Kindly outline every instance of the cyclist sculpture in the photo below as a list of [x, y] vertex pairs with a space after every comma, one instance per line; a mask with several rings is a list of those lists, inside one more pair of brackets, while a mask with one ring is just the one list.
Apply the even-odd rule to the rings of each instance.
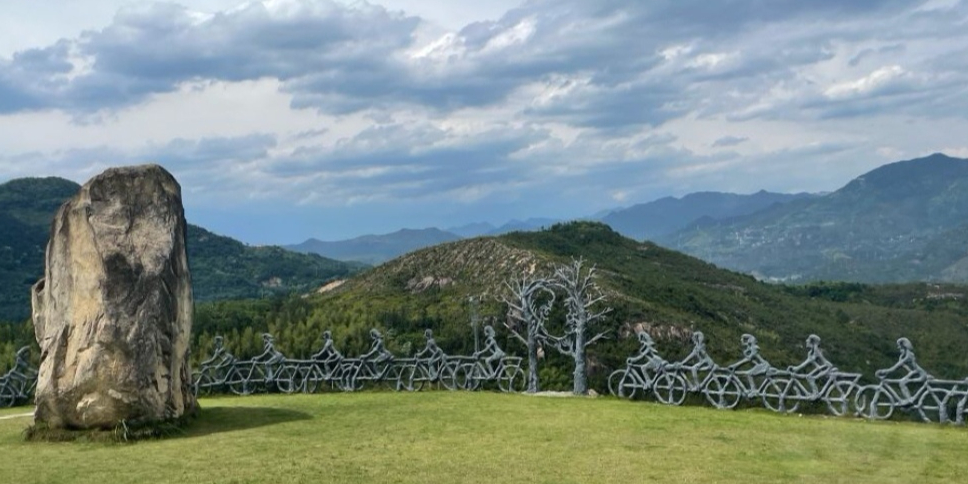
[[484, 328], [485, 339], [483, 348], [472, 355], [476, 358], [483, 358], [487, 366], [488, 375], [493, 375], [496, 371], [496, 362], [499, 362], [505, 355], [504, 351], [500, 348], [496, 340], [495, 331], [491, 325], [486, 325]]

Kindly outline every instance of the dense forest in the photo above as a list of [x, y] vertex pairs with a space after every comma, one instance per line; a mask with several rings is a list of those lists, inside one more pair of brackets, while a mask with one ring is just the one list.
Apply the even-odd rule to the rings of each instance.
[[[195, 299], [200, 302], [228, 299], [240, 299], [307, 292], [330, 280], [349, 276], [364, 268], [364, 264], [338, 261], [313, 254], [300, 254], [274, 246], [250, 246], [228, 237], [218, 235], [189, 223], [186, 242], [192, 274]], [[60, 177], [15, 179], [0, 185], [0, 321], [15, 321], [28, 318], [30, 313], [30, 287], [43, 276], [45, 251], [54, 214], [63, 203], [81, 189], [78, 184]]]

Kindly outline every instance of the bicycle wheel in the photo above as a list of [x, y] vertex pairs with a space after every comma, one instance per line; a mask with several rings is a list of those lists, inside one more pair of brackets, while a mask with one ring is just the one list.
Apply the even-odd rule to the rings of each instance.
[[742, 392], [736, 379], [729, 375], [714, 375], [707, 383], [702, 390], [702, 392], [708, 402], [718, 409], [731, 409], [737, 406], [742, 396]]
[[[435, 378], [431, 373], [430, 368], [422, 364], [417, 370], [411, 383], [412, 391], [420, 391], [427, 385], [435, 381]], [[439, 375], [436, 379], [439, 380]]]
[[356, 377], [355, 373], [347, 372], [342, 377], [339, 382], [339, 387], [341, 391], [348, 392], [353, 392], [362, 390], [363, 386], [363, 381]]
[[474, 363], [467, 363], [462, 365], [457, 374], [457, 383], [460, 388], [471, 391], [478, 390], [482, 385], [483, 379], [483, 371], [482, 367]]
[[211, 376], [206, 372], [196, 372], [193, 375], [193, 391], [196, 397], [201, 396], [206, 396], [212, 393], [213, 382]]
[[290, 394], [299, 389], [300, 385], [298, 375], [298, 370], [296, 366], [286, 365], [279, 370], [275, 376], [274, 374], [276, 387], [283, 393]]
[[[761, 399], [765, 407], [775, 412], [785, 412], [785, 404], [783, 396], [785, 386], [787, 382], [785, 379], [770, 379], [764, 383], [761, 395]], [[782, 380], [782, 386], [780, 383]]]
[[237, 395], [247, 395], [251, 393], [247, 380], [240, 370], [233, 368], [228, 374], [224, 383], [229, 389], [233, 393]]
[[0, 384], [0, 408], [12, 407], [16, 400], [16, 395], [13, 389], [10, 385], [3, 383], [5, 384]]
[[460, 369], [459, 365], [455, 364], [449, 364], [441, 370], [440, 380], [446, 390], [453, 391], [463, 389], [458, 383], [458, 373]]
[[499, 376], [498, 383], [499, 387], [502, 392], [521, 393], [526, 389], [526, 378], [523, 370], [519, 367], [513, 366], [515, 367], [505, 367], [502, 375]]
[[950, 391], [940, 388], [928, 388], [922, 395], [917, 402], [916, 409], [921, 420], [925, 422], [944, 423], [948, 421], [947, 409], [945, 407]]
[[386, 367], [378, 373], [378, 381], [394, 391], [400, 391], [405, 389], [402, 385], [403, 383], [401, 378], [406, 370], [410, 365], [401, 366], [393, 362], [388, 362]]
[[805, 391], [798, 381], [784, 378], [781, 378], [776, 381], [778, 387], [782, 389], [780, 396], [780, 411], [787, 413], [793, 413], [797, 411], [801, 402], [805, 399]]
[[663, 373], [656, 378], [653, 388], [656, 397], [661, 403], [669, 405], [681, 405], [685, 398], [687, 393], [688, 387], [686, 382], [681, 375], [674, 373]]
[[643, 393], [645, 392], [644, 385], [637, 384], [636, 377], [632, 371], [626, 371], [619, 383], [619, 395], [631, 400], [635, 399], [640, 388], [642, 388]]
[[850, 395], [855, 387], [854, 383], [847, 381], [839, 381], [832, 384], [824, 396], [823, 399], [829, 411], [832, 415], [840, 417], [846, 415], [850, 410]]
[[620, 369], [612, 372], [609, 376], [607, 380], [609, 393], [613, 396], [622, 397], [621, 392], [621, 386], [620, 384], [624, 377], [627, 370], [625, 369]]
[[414, 385], [416, 377], [415, 375], [417, 371], [416, 367], [413, 365], [408, 365], [400, 370], [397, 376], [397, 380], [395, 390], [400, 391], [414, 391]]
[[854, 399], [856, 412], [862, 417], [875, 420], [881, 420], [889, 418], [893, 414], [894, 408], [894, 399], [890, 393], [878, 385], [868, 385], [859, 389]]

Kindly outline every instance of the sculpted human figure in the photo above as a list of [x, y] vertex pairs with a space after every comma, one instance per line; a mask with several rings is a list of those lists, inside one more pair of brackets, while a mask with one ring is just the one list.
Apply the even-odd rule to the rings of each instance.
[[393, 359], [393, 355], [385, 348], [382, 334], [375, 328], [370, 330], [371, 341], [371, 347], [366, 353], [360, 356], [360, 359], [376, 365]]
[[[928, 380], [933, 378], [926, 370], [919, 366], [916, 360], [912, 344], [909, 339], [902, 337], [897, 340], [897, 346], [900, 352], [899, 359], [894, 365], [889, 368], [876, 371], [875, 376], [882, 380], [897, 383], [905, 400], [897, 403], [902, 405], [911, 404], [912, 396], [910, 385], [915, 384], [919, 386]], [[903, 370], [904, 374], [899, 378], [888, 378], [890, 375], [899, 370]]]
[[331, 331], [325, 330], [322, 335], [323, 339], [323, 345], [321, 349], [311, 356], [311, 359], [317, 362], [323, 363], [324, 378], [329, 378], [336, 369], [344, 357], [335, 347], [331, 335]]
[[483, 348], [472, 355], [477, 358], [484, 357], [489, 372], [492, 376], [496, 370], [496, 366], [495, 362], [499, 362], [505, 355], [504, 351], [498, 346], [494, 329], [491, 325], [486, 325], [484, 328], [485, 339]]
[[673, 369], [685, 369], [690, 371], [692, 375], [692, 382], [697, 383], [701, 381], [698, 374], [701, 371], [707, 371], [715, 368], [716, 364], [708, 354], [705, 346], [704, 335], [701, 331], [697, 331], [692, 334], [693, 349], [686, 358], [679, 362], [672, 365]]
[[419, 352], [415, 356], [418, 360], [423, 359], [427, 364], [433, 377], [435, 377], [441, 363], [445, 357], [443, 350], [438, 347], [433, 337], [432, 329], [425, 329], [426, 346]]
[[216, 336], [213, 343], [214, 345], [213, 351], [211, 357], [201, 362], [200, 366], [203, 368], [208, 367], [215, 367], [217, 370], [231, 365], [235, 361], [235, 357], [224, 348], [223, 336]]
[[[771, 365], [759, 354], [759, 350], [756, 338], [750, 334], [743, 334], [741, 338], [741, 342], [743, 346], [743, 358], [735, 363], [729, 365], [729, 369], [746, 376], [749, 389], [757, 388], [753, 380], [753, 376], [764, 375], [769, 372]], [[746, 366], [748, 369], [742, 370], [740, 369]]]
[[657, 372], [663, 369], [667, 363], [656, 351], [654, 346], [654, 342], [650, 335], [645, 331], [640, 331], [637, 336], [640, 345], [639, 352], [634, 356], [627, 359], [626, 363], [630, 365], [637, 364], [643, 364], [645, 369], [652, 370]]
[[831, 362], [825, 358], [820, 347], [820, 337], [814, 334], [810, 334], [806, 340], [806, 345], [808, 350], [808, 354], [805, 360], [798, 365], [788, 367], [787, 371], [806, 378], [814, 394], [818, 393], [817, 379], [824, 377], [837, 370]]
[[266, 377], [269, 381], [274, 380], [275, 366], [283, 362], [285, 358], [283, 354], [274, 348], [274, 340], [272, 335], [268, 333], [263, 333], [262, 336], [264, 345], [264, 349], [263, 353], [254, 358], [253, 361], [258, 361], [263, 363], [266, 371]]
[[16, 356], [15, 363], [8, 376], [15, 376], [25, 380], [28, 380], [36, 378], [38, 373], [37, 370], [31, 367], [29, 361], [29, 352], [30, 350], [28, 346], [24, 346], [17, 351]]
[[328, 363], [337, 362], [343, 358], [342, 354], [335, 348], [332, 338], [330, 330], [325, 330], [322, 335], [323, 339], [323, 345], [321, 349], [311, 356], [312, 360]]

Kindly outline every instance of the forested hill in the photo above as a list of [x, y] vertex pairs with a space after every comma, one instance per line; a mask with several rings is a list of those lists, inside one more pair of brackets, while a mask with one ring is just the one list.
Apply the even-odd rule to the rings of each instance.
[[968, 160], [936, 155], [888, 164], [858, 177], [840, 189], [824, 196], [779, 205], [745, 216], [724, 220], [705, 220], [681, 231], [656, 239], [665, 246], [691, 254], [722, 266], [778, 281], [837, 280], [878, 283], [911, 281], [968, 282]]
[[[251, 247], [233, 239], [213, 234], [197, 226], [189, 225], [187, 245], [195, 296], [198, 301], [260, 297], [268, 295], [308, 291], [332, 279], [345, 277], [359, 270], [361, 265], [336, 261], [316, 255], [299, 254], [276, 247]], [[29, 317], [30, 309], [29, 287], [43, 275], [44, 253], [49, 234], [50, 223], [59, 206], [78, 191], [81, 186], [71, 181], [53, 177], [17, 179], [0, 185], [0, 321], [17, 321]]]
[[[896, 338], [906, 335], [914, 342], [920, 362], [938, 376], [968, 377], [968, 362], [963, 355], [968, 342], [968, 287], [919, 284], [874, 287], [858, 284], [817, 284], [793, 288], [765, 284], [743, 274], [726, 271], [686, 255], [622, 237], [603, 224], [583, 222], [555, 226], [543, 232], [519, 233], [458, 241], [414, 252], [362, 273], [338, 287], [309, 298], [267, 301], [223, 302], [200, 306], [197, 312], [195, 358], [207, 355], [214, 334], [223, 334], [230, 349], [241, 357], [261, 352], [260, 332], [274, 332], [279, 348], [290, 357], [306, 357], [319, 347], [322, 330], [331, 329], [338, 346], [348, 356], [365, 351], [369, 341], [366, 333], [371, 326], [384, 329], [390, 349], [402, 356], [422, 348], [424, 328], [434, 329], [437, 342], [449, 353], [470, 353], [474, 346], [471, 297], [484, 296], [476, 310], [482, 318], [493, 318], [506, 351], [522, 355], [524, 351], [503, 326], [505, 310], [499, 299], [507, 279], [527, 273], [548, 273], [549, 265], [580, 257], [597, 266], [613, 312], [603, 327], [610, 329], [612, 338], [590, 348], [592, 381], [601, 391], [606, 373], [620, 365], [638, 347], [631, 335], [644, 328], [656, 338], [660, 351], [670, 359], [680, 358], [690, 349], [689, 338], [694, 330], [706, 333], [708, 350], [723, 365], [740, 358], [740, 335], [747, 332], [757, 335], [763, 355], [779, 367], [797, 363], [805, 357], [804, 339], [813, 332], [821, 336], [826, 355], [842, 369], [860, 371], [867, 375], [896, 361]], [[541, 371], [545, 382], [566, 389], [570, 376], [570, 363], [550, 349]], [[557, 332], [564, 318], [559, 307], [548, 325]]]

